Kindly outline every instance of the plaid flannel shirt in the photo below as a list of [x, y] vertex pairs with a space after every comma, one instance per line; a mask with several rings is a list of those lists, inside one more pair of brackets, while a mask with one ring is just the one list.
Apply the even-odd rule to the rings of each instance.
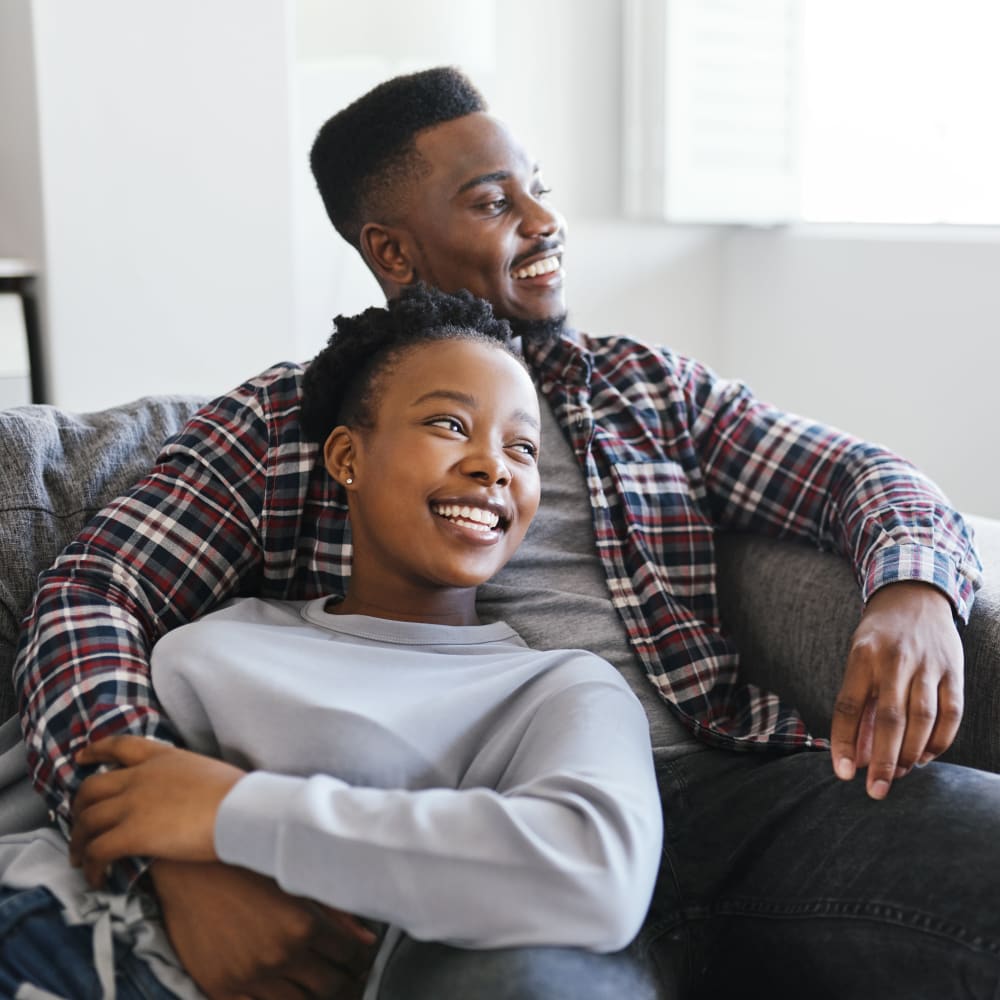
[[[695, 361], [629, 340], [571, 334], [545, 346], [527, 345], [526, 358], [586, 472], [599, 554], [632, 645], [663, 696], [677, 705], [693, 733], [720, 745], [797, 749], [812, 743], [799, 717], [770, 694], [738, 683], [738, 652], [721, 632], [715, 584], [714, 529], [722, 527], [802, 539], [845, 555], [854, 565], [865, 600], [881, 585], [902, 579], [932, 582], [950, 598], [959, 617], [967, 619], [980, 569], [968, 530], [934, 485], [903, 460], [880, 448], [776, 410], [757, 400], [738, 382], [721, 379]], [[323, 467], [317, 446], [304, 440], [298, 420], [302, 367], [282, 363], [205, 407], [165, 447], [153, 472], [103, 511], [44, 575], [24, 628], [15, 670], [33, 777], [63, 821], [81, 776], [72, 755], [87, 742], [122, 731], [173, 741], [175, 733], [157, 706], [150, 684], [149, 649], [159, 637], [236, 594], [298, 600], [343, 591], [351, 557], [345, 498]]]

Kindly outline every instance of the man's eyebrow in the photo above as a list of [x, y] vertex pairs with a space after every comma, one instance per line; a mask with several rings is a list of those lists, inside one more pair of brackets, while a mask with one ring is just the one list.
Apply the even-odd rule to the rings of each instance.
[[[474, 177], [460, 185], [455, 195], [459, 195], [470, 189], [482, 184], [502, 182], [510, 179], [512, 175], [510, 171], [506, 170], [499, 170]], [[532, 176], [537, 175], [540, 171], [540, 165], [536, 163], [532, 169]]]

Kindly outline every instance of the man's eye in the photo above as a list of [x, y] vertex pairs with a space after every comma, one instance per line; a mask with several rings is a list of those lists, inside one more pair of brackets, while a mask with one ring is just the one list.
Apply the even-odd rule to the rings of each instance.
[[480, 203], [479, 208], [485, 211], [494, 213], [502, 211], [508, 206], [508, 199], [504, 197], [490, 200]]

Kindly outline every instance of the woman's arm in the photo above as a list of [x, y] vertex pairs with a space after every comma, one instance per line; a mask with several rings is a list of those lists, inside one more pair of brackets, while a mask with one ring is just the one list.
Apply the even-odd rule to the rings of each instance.
[[508, 764], [499, 788], [392, 790], [353, 787], [328, 775], [303, 778], [256, 772], [246, 775], [227, 764], [123, 737], [84, 751], [84, 760], [124, 763], [125, 769], [89, 779], [78, 797], [73, 855], [95, 879], [116, 856], [138, 851], [172, 859], [219, 859], [273, 877], [287, 891], [342, 909], [398, 924], [415, 937], [480, 947], [562, 943], [606, 952], [621, 948], [634, 936], [646, 912], [659, 863], [662, 823], [644, 713], [627, 688], [617, 680], [579, 683], [540, 703]]

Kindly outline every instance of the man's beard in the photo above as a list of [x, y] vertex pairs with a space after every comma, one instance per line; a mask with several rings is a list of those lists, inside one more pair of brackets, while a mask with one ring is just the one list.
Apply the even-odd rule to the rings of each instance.
[[532, 345], [543, 346], [559, 338], [564, 331], [568, 314], [564, 312], [560, 315], [538, 319], [508, 319], [513, 335], [521, 338], [522, 343], [531, 343]]

